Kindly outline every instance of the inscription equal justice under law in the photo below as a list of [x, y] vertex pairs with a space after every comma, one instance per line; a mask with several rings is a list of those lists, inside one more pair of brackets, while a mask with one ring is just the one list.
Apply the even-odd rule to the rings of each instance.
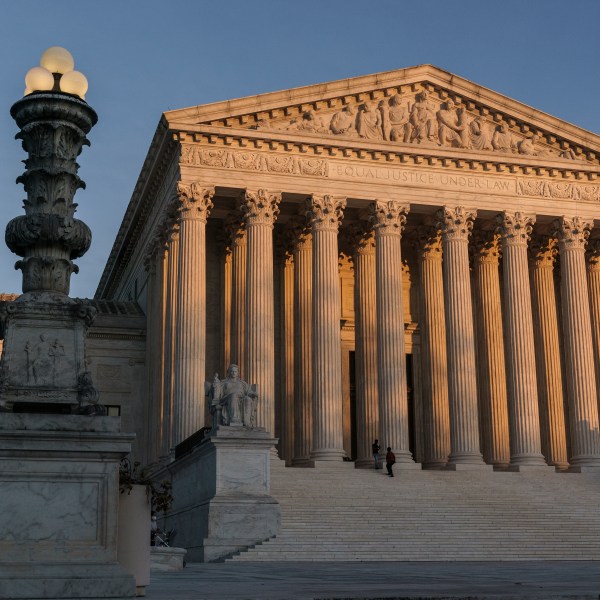
[[386, 181], [419, 186], [453, 188], [463, 190], [477, 190], [497, 193], [514, 194], [518, 192], [516, 178], [490, 178], [477, 176], [426, 172], [388, 167], [377, 167], [334, 164], [330, 163], [328, 177], [333, 178], [371, 180], [386, 182]]

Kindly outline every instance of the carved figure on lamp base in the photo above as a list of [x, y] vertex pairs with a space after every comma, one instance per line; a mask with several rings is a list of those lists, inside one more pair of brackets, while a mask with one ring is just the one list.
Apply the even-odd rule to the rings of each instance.
[[256, 383], [251, 385], [240, 378], [238, 365], [233, 364], [228, 367], [226, 379], [220, 380], [216, 373], [213, 382], [205, 382], [205, 389], [209, 410], [213, 417], [213, 432], [221, 425], [228, 426], [241, 426], [249, 428], [255, 427], [258, 396]]

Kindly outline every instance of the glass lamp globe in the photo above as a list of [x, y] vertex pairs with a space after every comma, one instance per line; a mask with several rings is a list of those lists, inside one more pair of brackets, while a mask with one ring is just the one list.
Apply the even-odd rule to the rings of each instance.
[[88, 88], [88, 82], [85, 76], [81, 72], [75, 71], [69, 71], [62, 76], [59, 83], [61, 91], [67, 93], [76, 95], [83, 99], [84, 99]]
[[54, 77], [50, 71], [43, 67], [34, 67], [27, 72], [25, 79], [26, 88], [31, 91], [51, 91], [54, 85]]
[[43, 53], [40, 61], [40, 65], [48, 70], [52, 73], [58, 73], [62, 74], [74, 70], [74, 60], [70, 52], [63, 48], [58, 46], [54, 46], [49, 48]]

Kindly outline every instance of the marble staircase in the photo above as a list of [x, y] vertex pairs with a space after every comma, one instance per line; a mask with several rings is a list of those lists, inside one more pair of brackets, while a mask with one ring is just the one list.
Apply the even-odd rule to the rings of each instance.
[[395, 470], [395, 478], [388, 478], [383, 471], [353, 469], [353, 463], [339, 463], [313, 469], [286, 468], [272, 461], [272, 493], [282, 506], [282, 524], [278, 536], [227, 559], [237, 561], [411, 561], [600, 560], [600, 474], [555, 473], [550, 467], [525, 472], [457, 471]]

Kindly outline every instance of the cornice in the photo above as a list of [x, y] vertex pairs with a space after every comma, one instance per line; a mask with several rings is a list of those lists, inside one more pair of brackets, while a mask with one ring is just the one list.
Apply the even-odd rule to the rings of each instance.
[[[375, 161], [380, 163], [410, 166], [433, 166], [476, 171], [559, 177], [571, 177], [594, 182], [600, 175], [600, 165], [576, 160], [567, 160], [508, 153], [491, 152], [431, 145], [400, 144], [396, 142], [371, 141], [354, 138], [326, 137], [308, 134], [288, 133], [271, 130], [253, 130], [205, 125], [192, 125], [172, 132], [173, 136], [181, 145], [198, 144], [209, 147], [248, 151], [272, 151], [297, 155], [310, 158], [344, 158]], [[186, 166], [185, 149], [182, 153], [182, 166]]]
[[121, 276], [126, 268], [133, 253], [140, 235], [153, 206], [154, 201], [165, 171], [178, 150], [178, 146], [168, 130], [167, 122], [163, 115], [159, 122], [132, 195], [96, 291], [94, 298], [111, 298], [115, 291]]

